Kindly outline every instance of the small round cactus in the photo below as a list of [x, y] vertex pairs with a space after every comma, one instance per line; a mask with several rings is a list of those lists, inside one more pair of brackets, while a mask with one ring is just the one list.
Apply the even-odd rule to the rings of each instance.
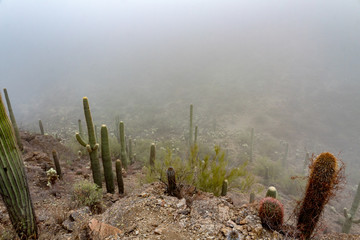
[[266, 193], [266, 197], [271, 197], [277, 199], [277, 190], [274, 186], [270, 186], [267, 191]]
[[267, 198], [262, 199], [260, 203], [259, 211], [259, 215], [262, 223], [264, 227], [273, 230], [278, 230], [280, 229], [282, 224], [283, 224], [284, 212], [283, 206], [280, 201], [274, 198], [270, 197], [265, 197]]

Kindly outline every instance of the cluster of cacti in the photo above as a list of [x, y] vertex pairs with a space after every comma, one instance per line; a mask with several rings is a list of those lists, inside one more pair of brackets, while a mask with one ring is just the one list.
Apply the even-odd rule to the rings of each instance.
[[122, 164], [121, 160], [117, 159], [116, 162], [116, 174], [118, 186], [119, 194], [123, 194], [124, 192], [124, 186], [122, 174]]
[[59, 160], [58, 155], [56, 151], [57, 150], [52, 150], [52, 154], [53, 158], [56, 171], [57, 175], [58, 175], [59, 179], [62, 179], [62, 174]]
[[39, 126], [41, 135], [45, 135], [45, 133], [43, 125], [41, 120], [39, 120]]
[[83, 97], [83, 104], [85, 117], [87, 125], [88, 133], [88, 143], [86, 143], [80, 135], [79, 133], [76, 134], [76, 138], [81, 145], [87, 148], [87, 149], [89, 153], [91, 166], [93, 177], [94, 183], [98, 185], [101, 189], [102, 185], [102, 180], [100, 168], [100, 165], [98, 157], [98, 151], [99, 145], [96, 141], [96, 136], [91, 114], [87, 97]]
[[122, 166], [126, 169], [127, 169], [128, 157], [126, 153], [126, 145], [125, 136], [124, 123], [121, 121], [120, 120], [119, 126], [120, 140], [120, 144], [121, 148], [120, 157], [122, 162]]
[[1, 131], [0, 140], [0, 193], [7, 209], [11, 222], [16, 232], [20, 239], [37, 239], [38, 237], [36, 219], [30, 195], [23, 162], [19, 148], [18, 149], [16, 138], [9, 118], [6, 113], [4, 104], [0, 94], [0, 133]]
[[259, 206], [259, 216], [264, 227], [265, 227], [272, 230], [280, 230], [283, 223], [284, 213], [283, 205], [282, 205], [280, 201], [272, 197], [267, 197], [263, 199], [262, 199]]
[[108, 131], [106, 125], [102, 125], [101, 128], [101, 153], [103, 165], [106, 188], [108, 193], [114, 193], [115, 191], [113, 176], [112, 165], [110, 153], [109, 141], [108, 136]]
[[309, 178], [306, 189], [306, 193], [304, 198], [301, 204], [298, 216], [297, 227], [298, 231], [300, 232], [303, 239], [309, 239], [313, 232], [320, 217], [325, 205], [329, 200], [333, 193], [333, 190], [337, 180], [338, 174], [338, 166], [337, 159], [330, 153], [326, 152], [320, 154], [313, 163], [310, 167], [311, 172]]
[[253, 163], [254, 153], [253, 154], [254, 147], [254, 128], [251, 129], [250, 144], [250, 154], [249, 152], [250, 157], [249, 159], [251, 163], [252, 161]]
[[156, 151], [155, 147], [155, 143], [152, 143], [150, 149], [150, 153], [149, 162], [151, 170], [151, 172], [153, 172], [155, 168]]
[[23, 145], [22, 145], [19, 131], [14, 114], [12, 108], [11, 103], [9, 98], [8, 93], [6, 88], [3, 89], [4, 92], [7, 105], [10, 118], [14, 131], [16, 139], [17, 144], [20, 150], [23, 150]]
[[167, 191], [169, 195], [174, 196], [176, 196], [176, 192], [177, 188], [176, 181], [175, 171], [173, 167], [169, 167], [167, 171], [168, 187]]
[[271, 197], [277, 199], [277, 191], [275, 187], [274, 186], [270, 186], [267, 191], [266, 193], [266, 197]]
[[222, 187], [221, 196], [226, 196], [228, 188], [228, 180], [225, 179], [222, 184]]
[[359, 206], [360, 200], [360, 183], [359, 183], [356, 194], [349, 212], [345, 207], [344, 210], [345, 221], [342, 228], [342, 232], [345, 233], [349, 233], [352, 225], [352, 223], [360, 223], [360, 219], [355, 220], [354, 217], [356, 213]]

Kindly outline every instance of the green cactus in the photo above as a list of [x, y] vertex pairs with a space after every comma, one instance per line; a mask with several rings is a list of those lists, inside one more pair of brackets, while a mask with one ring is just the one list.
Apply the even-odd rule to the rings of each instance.
[[79, 133], [82, 138], [84, 138], [83, 130], [81, 121], [82, 120], [78, 119], [78, 123]]
[[120, 143], [120, 131], [119, 127], [120, 123], [120, 117], [121, 116], [117, 115], [115, 117], [115, 135], [117, 139], [118, 143]]
[[254, 158], [253, 160], [254, 156], [253, 154], [254, 146], [254, 128], [252, 128], [251, 131], [250, 146], [250, 154], [249, 152], [250, 158], [250, 162], [253, 162]]
[[267, 191], [266, 193], [266, 197], [271, 197], [277, 199], [278, 193], [277, 194], [277, 190], [274, 186], [270, 186]]
[[342, 228], [342, 233], [349, 233], [352, 225], [352, 223], [360, 223], [360, 219], [356, 220], [354, 220], [354, 217], [359, 206], [360, 200], [360, 182], [358, 185], [356, 194], [351, 207], [350, 211], [347, 210], [347, 208], [344, 208], [344, 212], [345, 220], [344, 224]]
[[222, 187], [221, 196], [226, 196], [228, 188], [228, 180], [225, 179], [222, 184]]
[[41, 134], [41, 135], [45, 135], [44, 128], [41, 120], [39, 120], [39, 126]]
[[131, 137], [129, 137], [128, 142], [129, 156], [130, 166], [133, 162], [133, 154], [132, 141]]
[[12, 108], [11, 103], [9, 98], [8, 93], [6, 88], [3, 89], [7, 105], [10, 118], [14, 131], [16, 138], [17, 144], [20, 150], [23, 150], [23, 146], [21, 140], [19, 131], [14, 114]]
[[156, 154], [155, 143], [152, 143], [151, 145], [150, 152], [149, 165], [150, 163], [151, 172], [153, 172], [155, 167], [155, 162]]
[[198, 131], [198, 127], [196, 124], [195, 129], [194, 140], [194, 144], [197, 144], [197, 139]]
[[7, 209], [11, 222], [20, 239], [37, 239], [38, 235], [36, 219], [31, 199], [22, 157], [16, 142], [16, 137], [9, 118], [6, 113], [4, 104], [0, 93], [0, 193]]
[[81, 145], [85, 147], [89, 153], [91, 166], [93, 177], [94, 183], [98, 185], [98, 187], [102, 188], [102, 178], [100, 169], [100, 165], [98, 156], [98, 152], [99, 144], [96, 142], [95, 131], [89, 106], [88, 99], [89, 98], [85, 97], [83, 99], [83, 104], [85, 117], [87, 125], [88, 133], [88, 143], [86, 143], [80, 135], [79, 133], [76, 134], [76, 138]]
[[122, 174], [122, 164], [121, 160], [117, 159], [116, 162], [116, 174], [118, 186], [119, 194], [123, 194], [124, 192], [124, 186]]
[[103, 165], [106, 188], [108, 193], [114, 193], [115, 191], [113, 176], [112, 165], [110, 153], [109, 141], [108, 136], [108, 131], [106, 125], [102, 125], [101, 128], [101, 152]]
[[169, 167], [167, 171], [168, 187], [167, 191], [169, 195], [173, 196], [177, 196], [177, 189], [176, 180], [175, 171], [173, 167]]
[[193, 142], [193, 106], [191, 103], [190, 108], [190, 117], [189, 132], [189, 144], [190, 148], [192, 148]]
[[56, 151], [57, 150], [52, 150], [52, 153], [55, 166], [57, 175], [59, 176], [59, 179], [62, 179], [62, 174], [60, 165], [58, 155]]
[[121, 151], [120, 155], [122, 163], [122, 166], [126, 169], [127, 169], [128, 159], [128, 157], [126, 153], [126, 146], [125, 137], [124, 124], [121, 120], [119, 124], [120, 134], [120, 139]]
[[324, 208], [325, 204], [329, 201], [330, 197], [334, 195], [333, 192], [334, 186], [337, 184], [338, 174], [339, 173], [337, 159], [331, 153], [325, 152], [326, 153], [321, 153], [310, 167], [311, 171], [307, 185], [305, 197], [301, 203], [300, 209], [298, 215], [297, 224], [297, 228], [301, 235], [302, 239], [310, 239], [313, 232]]

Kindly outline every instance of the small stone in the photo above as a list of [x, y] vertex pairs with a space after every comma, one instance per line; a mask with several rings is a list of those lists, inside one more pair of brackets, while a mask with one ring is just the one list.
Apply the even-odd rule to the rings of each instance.
[[117, 236], [123, 233], [122, 232], [120, 229], [105, 223], [101, 222], [100, 222], [95, 218], [90, 221], [89, 226], [91, 233], [92, 236], [95, 237], [99, 237], [100, 239], [104, 239], [110, 236]]
[[62, 224], [63, 228], [70, 232], [73, 232], [75, 229], [75, 222], [71, 221], [70, 219], [66, 219]]
[[162, 234], [164, 229], [162, 228], [156, 228], [154, 231], [155, 234], [157, 235], [161, 235]]
[[240, 225], [244, 225], [248, 223], [249, 222], [245, 219], [241, 220], [239, 222]]
[[85, 218], [91, 214], [90, 208], [86, 206], [87, 207], [84, 207], [80, 209], [73, 211], [70, 212], [70, 219], [73, 221], [81, 221], [85, 219]]
[[138, 195], [138, 197], [142, 197], [145, 198], [149, 196], [149, 194], [145, 192], [142, 193]]
[[184, 208], [182, 207], [186, 206], [186, 200], [187, 199], [183, 198], [176, 204], [177, 208]]

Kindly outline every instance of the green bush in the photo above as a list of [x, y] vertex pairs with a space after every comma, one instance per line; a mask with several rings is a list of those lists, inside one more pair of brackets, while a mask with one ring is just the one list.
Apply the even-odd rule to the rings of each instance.
[[102, 207], [102, 190], [94, 183], [85, 180], [78, 182], [74, 185], [72, 195], [72, 199], [74, 200], [76, 207], [84, 206], [88, 206], [94, 212], [100, 212]]

